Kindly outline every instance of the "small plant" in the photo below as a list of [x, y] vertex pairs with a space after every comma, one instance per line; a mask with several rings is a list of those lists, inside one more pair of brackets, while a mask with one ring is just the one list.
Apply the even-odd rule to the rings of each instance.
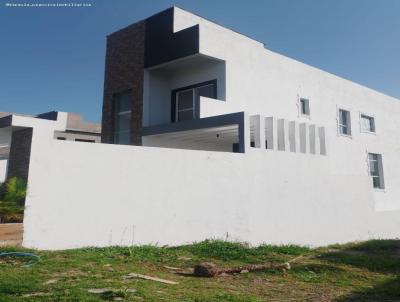
[[0, 186], [0, 222], [22, 222], [24, 210], [24, 203], [26, 195], [27, 190], [27, 186], [25, 181], [16, 177], [11, 178], [5, 183]]

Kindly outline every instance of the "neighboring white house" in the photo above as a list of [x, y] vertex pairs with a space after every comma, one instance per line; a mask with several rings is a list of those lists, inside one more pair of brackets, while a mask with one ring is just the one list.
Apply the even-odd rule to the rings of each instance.
[[[58, 120], [58, 112], [53, 111], [37, 115], [26, 115], [4, 112], [0, 112], [0, 118], [2, 118], [0, 125], [0, 183], [4, 182], [8, 177], [16, 176], [24, 178], [27, 178], [29, 168], [28, 166], [30, 154], [30, 142], [29, 133], [27, 134], [28, 138], [20, 139], [21, 133], [25, 133], [29, 132], [29, 128], [34, 127], [37, 121], [46, 120]], [[53, 137], [58, 140], [63, 140], [83, 142], [100, 143], [101, 127], [99, 124], [83, 121], [82, 116], [75, 113], [67, 113], [65, 129], [53, 132]], [[25, 121], [25, 125], [31, 125], [31, 127], [19, 127], [14, 124], [21, 118]], [[8, 162], [11, 156], [12, 169], [8, 172]], [[12, 146], [13, 136], [14, 134], [14, 146]], [[22, 141], [22, 144], [17, 142]]]
[[264, 242], [277, 244], [290, 243], [317, 245], [373, 238], [400, 238], [400, 120], [400, 101], [370, 89], [270, 51], [262, 43], [178, 8], [174, 7], [108, 35], [102, 125], [102, 144], [81, 144], [56, 140], [54, 132], [65, 130], [64, 114], [51, 121], [25, 121], [0, 122], [2, 129], [33, 128], [29, 157], [28, 193], [24, 224], [24, 246], [51, 249], [91, 246], [142, 244], [180, 244], [211, 238], [225, 238], [259, 244]]

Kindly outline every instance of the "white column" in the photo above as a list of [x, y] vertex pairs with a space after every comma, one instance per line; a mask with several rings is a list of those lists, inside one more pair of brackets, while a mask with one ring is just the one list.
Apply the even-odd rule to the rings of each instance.
[[255, 147], [265, 149], [265, 118], [260, 115], [253, 115], [255, 116], [251, 116], [251, 127], [253, 128], [254, 138]]
[[309, 141], [308, 128], [306, 123], [301, 123], [299, 126], [300, 147], [300, 152], [303, 153], [309, 153]]
[[325, 132], [325, 128], [323, 127], [318, 127], [318, 132], [319, 150], [319, 154], [324, 155], [326, 155], [326, 145]]
[[276, 119], [273, 117], [267, 117], [265, 120], [266, 132], [265, 136], [266, 136], [267, 145], [267, 149], [273, 150], [274, 148], [276, 151], [277, 147], [277, 126]]
[[250, 120], [249, 116], [247, 112], [243, 112], [243, 120], [241, 124], [239, 126], [239, 153], [245, 153], [250, 147], [250, 135], [251, 137], [250, 128]]
[[290, 121], [289, 124], [289, 151], [291, 152], [295, 152], [299, 149], [298, 148], [296, 144], [296, 141], [298, 141], [298, 139], [296, 139], [297, 133], [297, 123], [294, 121]]
[[277, 133], [278, 135], [277, 139], [278, 141], [277, 150], [281, 151], [285, 151], [285, 150], [287, 147], [285, 137], [287, 137], [286, 133], [285, 128], [287, 128], [285, 124], [285, 119], [278, 119], [277, 124]]
[[312, 154], [316, 154], [316, 130], [315, 125], [309, 125], [309, 135], [310, 153]]

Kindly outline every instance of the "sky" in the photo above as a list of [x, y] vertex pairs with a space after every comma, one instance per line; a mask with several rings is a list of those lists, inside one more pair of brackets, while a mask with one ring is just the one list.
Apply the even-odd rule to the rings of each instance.
[[[0, 111], [34, 114], [54, 110], [82, 113], [88, 121], [100, 121], [103, 91], [106, 35], [119, 29], [174, 5], [178, 6], [265, 43], [266, 48], [395, 97], [400, 98], [400, 0], [175, 0], [78, 0], [74, 1], [62, 0], [24, 1], [0, 0]], [[39, 8], [7, 7], [6, 3], [22, 3], [91, 3], [92, 7], [74, 8]]]

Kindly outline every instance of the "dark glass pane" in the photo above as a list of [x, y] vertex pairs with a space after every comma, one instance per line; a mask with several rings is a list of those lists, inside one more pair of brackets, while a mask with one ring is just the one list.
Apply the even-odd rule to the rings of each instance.
[[377, 154], [369, 153], [368, 156], [370, 161], [374, 161], [378, 160], [378, 158]]
[[211, 98], [216, 98], [215, 91], [215, 85], [213, 84], [209, 84], [211, 85], [204, 86], [197, 88], [197, 95], [200, 96]]
[[131, 114], [129, 113], [125, 114], [121, 114], [117, 115], [117, 131], [125, 131], [130, 130]]
[[370, 153], [368, 156], [369, 156], [370, 176], [379, 176], [379, 165], [378, 156], [379, 155]]
[[361, 122], [363, 130], [365, 130], [371, 132], [375, 132], [374, 118], [368, 116], [362, 115], [361, 118]]
[[370, 118], [370, 132], [375, 132], [375, 127], [374, 118]]
[[340, 111], [340, 124], [344, 125], [348, 125], [347, 118], [347, 111], [341, 110]]
[[372, 178], [373, 180], [373, 187], [375, 188], [379, 188], [381, 187], [380, 182], [380, 178], [378, 177], [374, 177]]
[[193, 110], [188, 110], [186, 111], [182, 111], [178, 112], [178, 121], [191, 120], [193, 119]]
[[117, 112], [121, 112], [130, 111], [131, 109], [131, 99], [130, 94], [122, 94], [118, 96], [117, 101], [118, 102], [117, 107]]
[[305, 100], [301, 100], [301, 113], [305, 115], [306, 114], [307, 114], [306, 106], [306, 102]]
[[193, 89], [181, 92], [178, 92], [177, 96], [178, 98], [178, 111], [184, 109], [189, 109], [193, 108]]
[[374, 161], [372, 162], [371, 163], [371, 175], [378, 176], [379, 176], [379, 170], [378, 161]]
[[121, 131], [116, 133], [116, 143], [121, 144], [129, 144], [130, 142], [129, 138], [130, 132], [128, 131]]
[[129, 144], [130, 127], [131, 121], [131, 95], [127, 93], [125, 94], [121, 94], [116, 98], [115, 125], [115, 143], [122, 144]]

